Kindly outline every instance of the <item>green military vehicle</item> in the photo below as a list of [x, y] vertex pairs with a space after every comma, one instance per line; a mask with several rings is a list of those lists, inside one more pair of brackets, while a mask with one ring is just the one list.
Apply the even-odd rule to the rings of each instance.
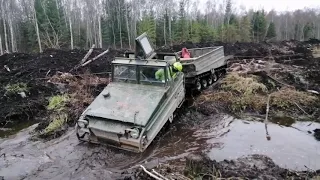
[[[208, 72], [204, 72], [205, 74], [199, 74], [196, 62], [197, 57], [188, 60], [180, 58], [179, 52], [175, 53], [156, 53], [149, 41], [146, 32], [136, 39], [136, 48], [135, 52], [125, 53], [125, 57], [116, 57], [112, 64], [112, 80], [106, 88], [102, 91], [82, 114], [77, 123], [77, 136], [80, 140], [93, 143], [104, 144], [131, 151], [138, 152], [144, 152], [165, 124], [173, 121], [175, 112], [184, 102], [186, 94], [186, 75], [189, 82], [191, 77], [194, 73], [194, 79], [205, 78], [208, 80]], [[186, 69], [190, 67], [190, 72], [179, 72], [173, 77], [169, 68], [175, 61], [180, 61]], [[203, 50], [204, 55], [199, 54], [199, 50], [191, 50], [191, 53], [196, 52], [195, 56], [213, 58], [208, 50]], [[207, 71], [215, 73], [213, 71], [226, 63], [212, 63]], [[156, 72], [160, 69], [164, 71], [165, 79], [158, 81], [155, 77]], [[226, 61], [222, 53], [223, 58], [218, 57], [219, 61]], [[218, 65], [220, 66], [214, 69], [212, 65]], [[198, 80], [193, 81], [198, 83]]]

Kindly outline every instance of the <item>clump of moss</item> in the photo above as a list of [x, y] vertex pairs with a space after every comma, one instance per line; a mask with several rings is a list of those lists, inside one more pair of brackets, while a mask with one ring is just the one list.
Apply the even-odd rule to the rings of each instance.
[[61, 95], [58, 95], [54, 96], [49, 99], [49, 103], [47, 107], [48, 110], [52, 110], [59, 111], [64, 110], [64, 109], [66, 105], [69, 100], [69, 95], [65, 94]]
[[9, 84], [5, 87], [6, 93], [4, 94], [9, 95], [11, 95], [16, 94], [22, 92], [28, 92], [29, 90], [29, 89], [26, 83], [17, 83], [15, 84]]
[[65, 113], [61, 113], [63, 114], [57, 114], [53, 115], [51, 119], [53, 120], [49, 123], [49, 125], [44, 129], [43, 133], [47, 135], [48, 134], [52, 133], [61, 128], [68, 120], [68, 115]]
[[68, 115], [66, 107], [67, 103], [70, 102], [70, 98], [68, 94], [64, 94], [62, 95], [58, 95], [54, 96], [49, 99], [49, 103], [47, 107], [48, 110], [51, 110], [50, 122], [43, 131], [41, 135], [45, 135], [45, 136], [53, 133], [57, 131], [62, 128], [64, 124], [68, 122]]

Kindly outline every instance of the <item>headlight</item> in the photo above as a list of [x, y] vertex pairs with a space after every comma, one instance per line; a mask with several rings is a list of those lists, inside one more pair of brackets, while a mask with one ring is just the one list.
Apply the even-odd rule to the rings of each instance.
[[130, 136], [135, 139], [138, 139], [139, 137], [139, 132], [140, 134], [139, 129], [135, 128], [132, 129], [130, 129]]
[[88, 121], [84, 120], [80, 120], [77, 122], [79, 127], [81, 128], [85, 128], [88, 123]]

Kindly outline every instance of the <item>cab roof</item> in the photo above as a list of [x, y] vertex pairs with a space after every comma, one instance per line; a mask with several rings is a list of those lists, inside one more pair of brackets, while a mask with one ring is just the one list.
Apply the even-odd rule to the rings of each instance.
[[163, 67], [167, 66], [167, 62], [162, 60], [158, 60], [154, 59], [150, 60], [141, 60], [126, 58], [116, 58], [113, 62], [112, 60], [112, 64], [116, 64], [133, 65], [150, 66], [163, 66]]

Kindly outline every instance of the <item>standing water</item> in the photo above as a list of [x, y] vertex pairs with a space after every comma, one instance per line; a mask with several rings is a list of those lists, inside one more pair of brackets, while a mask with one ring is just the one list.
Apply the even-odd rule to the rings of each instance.
[[207, 152], [212, 159], [221, 160], [235, 158], [251, 154], [263, 154], [269, 156], [277, 163], [281, 166], [296, 169], [305, 169], [305, 166], [312, 169], [319, 169], [320, 143], [308, 132], [320, 127], [318, 123], [296, 123], [292, 125], [294, 127], [284, 127], [274, 124], [269, 124], [268, 130], [271, 137], [270, 141], [266, 141], [264, 124], [259, 122], [248, 122], [223, 115], [207, 117], [196, 117], [200, 120], [194, 122], [187, 118], [185, 118], [173, 124], [169, 131], [162, 135], [143, 153], [137, 154], [103, 146], [92, 145], [85, 143], [80, 143], [77, 139], [74, 130], [71, 130], [63, 136], [57, 139], [46, 142], [29, 140], [30, 136], [29, 132], [34, 129], [36, 125], [30, 127], [8, 138], [0, 139], [0, 175], [7, 179], [54, 179], [58, 180], [65, 179], [113, 179], [121, 175], [122, 170], [137, 166], [141, 163], [147, 167], [155, 165], [169, 160], [180, 159], [190, 153], [199, 152]]

